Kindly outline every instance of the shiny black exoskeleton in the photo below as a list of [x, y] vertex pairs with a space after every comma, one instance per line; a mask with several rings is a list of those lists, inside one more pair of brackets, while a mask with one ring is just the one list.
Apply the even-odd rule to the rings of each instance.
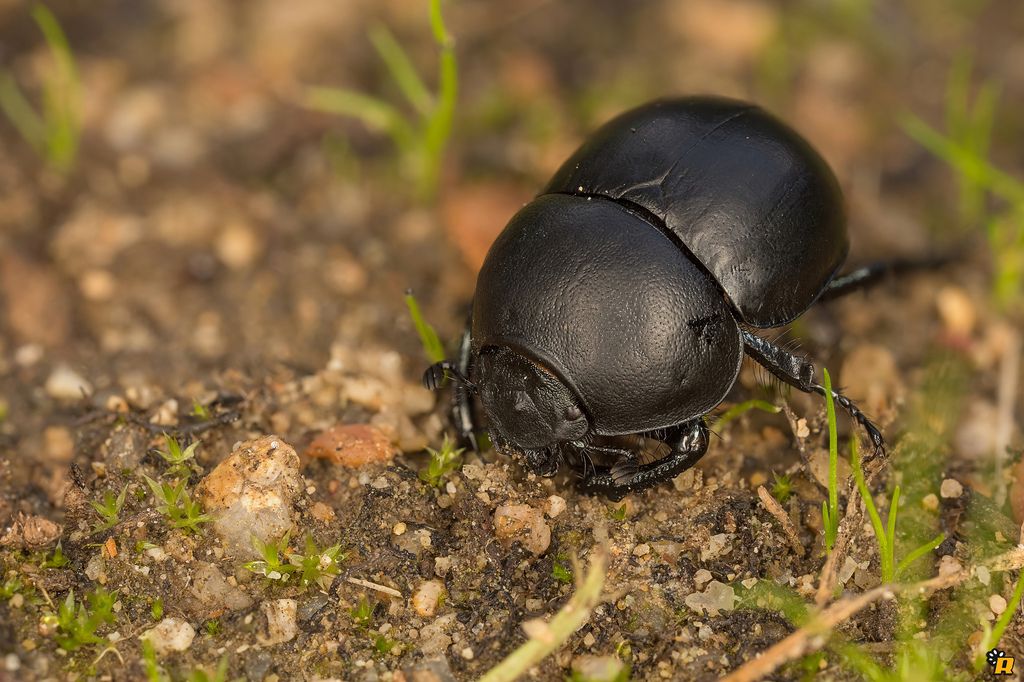
[[[560, 168], [543, 192], [514, 216], [492, 246], [479, 274], [470, 323], [456, 361], [435, 364], [423, 375], [426, 386], [437, 389], [447, 375], [455, 379], [455, 419], [462, 436], [473, 442], [472, 395], [479, 398], [498, 451], [523, 453], [532, 469], [552, 476], [564, 460], [582, 471], [581, 489], [617, 498], [670, 478], [694, 464], [708, 448], [708, 430], [703, 418], [730, 392], [745, 353], [783, 381], [802, 390], [825, 394], [809, 363], [749, 331], [791, 323], [818, 299], [830, 298], [881, 276], [888, 268], [879, 265], [836, 278], [848, 249], [843, 199], [836, 178], [822, 158], [799, 134], [755, 105], [715, 96], [656, 101], [625, 113], [603, 126]], [[637, 447], [622, 444], [627, 435], [663, 442], [670, 450], [661, 459], [645, 463]], [[832, 395], [866, 431], [877, 450], [884, 447], [880, 432], [844, 395]]]

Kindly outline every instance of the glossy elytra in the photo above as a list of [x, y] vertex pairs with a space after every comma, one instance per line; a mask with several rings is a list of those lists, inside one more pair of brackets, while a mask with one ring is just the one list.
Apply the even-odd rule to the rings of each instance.
[[[788, 324], [818, 300], [834, 297], [884, 275], [892, 266], [877, 265], [836, 277], [849, 249], [842, 195], [833, 173], [815, 150], [792, 129], [755, 105], [717, 97], [693, 97], [654, 102], [624, 113], [596, 131], [558, 171], [540, 195], [518, 212], [493, 244], [479, 273], [470, 322], [456, 359], [435, 364], [423, 375], [426, 386], [437, 389], [447, 376], [455, 379], [454, 416], [461, 436], [473, 443], [473, 398], [480, 400], [492, 441], [501, 452], [522, 454], [538, 474], [553, 475], [564, 461], [580, 473], [580, 488], [616, 499], [677, 475], [702, 457], [709, 443], [705, 416], [721, 402], [734, 384], [745, 354], [781, 380], [806, 392], [825, 394], [808, 359], [795, 356], [751, 331]], [[834, 399], [863, 427], [877, 450], [884, 446], [880, 432], [849, 399], [834, 391]], [[632, 435], [661, 442], [669, 449], [660, 459], [646, 463]]]

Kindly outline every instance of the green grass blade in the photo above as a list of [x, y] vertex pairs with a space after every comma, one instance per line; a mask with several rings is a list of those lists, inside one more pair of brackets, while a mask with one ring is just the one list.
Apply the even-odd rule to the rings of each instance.
[[328, 113], [357, 118], [370, 128], [385, 132], [391, 136], [401, 151], [405, 152], [412, 148], [414, 136], [410, 125], [393, 106], [377, 98], [358, 92], [342, 88], [319, 87], [315, 86], [306, 89], [304, 103], [308, 108]]
[[452, 130], [458, 93], [458, 68], [452, 39], [448, 34], [443, 21], [440, 0], [431, 0], [430, 10], [432, 30], [436, 41], [440, 47], [437, 102], [431, 114], [428, 118], [424, 135], [424, 147], [428, 169], [423, 178], [420, 189], [422, 196], [430, 196], [437, 188], [443, 153]]
[[975, 661], [975, 669], [980, 670], [985, 661], [985, 652], [998, 645], [1003, 634], [1019, 608], [1024, 591], [1024, 570], [1019, 575], [1012, 595], [1007, 607], [997, 620], [981, 649], [981, 653]]
[[441, 0], [430, 0], [429, 10], [430, 14], [430, 24], [436, 42], [442, 46], [446, 45], [450, 40], [443, 18], [441, 7]]
[[752, 409], [756, 409], [773, 414], [779, 413], [780, 408], [767, 401], [758, 399], [753, 399], [735, 405], [724, 412], [714, 423], [714, 428], [720, 428]]
[[829, 438], [828, 500], [829, 506], [829, 524], [826, 528], [827, 548], [830, 552], [834, 543], [838, 528], [838, 455], [838, 445], [837, 426], [830, 374], [824, 367], [823, 371]]
[[894, 545], [899, 501], [900, 495], [900, 488], [897, 484], [894, 489], [893, 495], [888, 514], [887, 523], [887, 541], [890, 551]]
[[970, 54], [962, 51], [953, 62], [947, 82], [945, 95], [946, 111], [946, 128], [952, 139], [962, 140], [966, 138], [969, 130], [969, 111], [968, 113], [970, 76], [972, 69], [972, 59]]
[[[879, 515], [870, 491], [867, 486], [865, 481], [858, 450], [857, 439], [851, 439], [851, 463], [857, 487], [864, 502], [879, 548], [883, 570], [885, 574], [886, 538], [886, 530]], [[892, 575], [882, 575], [882, 582], [891, 582]]]
[[435, 329], [425, 321], [417, 301], [411, 292], [406, 292], [405, 301], [429, 361], [435, 363], [443, 361], [446, 357], [445, 349]]
[[934, 155], [947, 163], [960, 175], [985, 186], [992, 192], [1002, 198], [1015, 204], [1024, 203], [1024, 184], [1012, 176], [992, 166], [986, 159], [982, 159], [935, 130], [921, 119], [912, 115], [903, 116], [902, 125], [905, 132]]
[[433, 104], [433, 97], [420, 77], [407, 54], [387, 28], [381, 25], [376, 25], [369, 33], [370, 40], [399, 89], [416, 111], [425, 117], [431, 111]]
[[23, 138], [38, 152], [43, 153], [46, 147], [46, 127], [43, 121], [25, 97], [13, 79], [9, 74], [4, 74], [0, 79], [0, 107], [9, 120]]
[[66, 37], [53, 14], [44, 5], [38, 4], [33, 7], [33, 16], [51, 50], [55, 62], [56, 72], [54, 77], [45, 80], [43, 96], [43, 115], [47, 128], [47, 157], [58, 169], [67, 170], [73, 165], [77, 151], [80, 127], [79, 118], [79, 81], [76, 66]]
[[939, 546], [944, 541], [946, 537], [945, 533], [941, 533], [930, 541], [918, 547], [912, 551], [903, 559], [895, 569], [895, 573], [898, 578], [909, 566], [919, 559]]

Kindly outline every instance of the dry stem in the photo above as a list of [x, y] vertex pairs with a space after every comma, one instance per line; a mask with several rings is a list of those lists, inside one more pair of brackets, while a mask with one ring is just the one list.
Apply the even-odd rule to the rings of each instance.
[[[916, 583], [884, 585], [858, 595], [840, 600], [817, 614], [805, 625], [724, 678], [724, 682], [753, 682], [771, 673], [786, 663], [824, 646], [832, 629], [870, 604], [884, 597], [891, 598], [897, 593], [917, 593], [922, 594], [959, 585], [972, 577], [973, 567]], [[1024, 546], [1020, 546], [981, 564], [996, 572], [1024, 568]]]

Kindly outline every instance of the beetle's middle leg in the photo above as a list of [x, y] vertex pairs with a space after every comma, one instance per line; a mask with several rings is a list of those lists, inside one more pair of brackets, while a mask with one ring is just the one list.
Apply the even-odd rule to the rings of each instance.
[[[806, 358], [794, 355], [764, 339], [744, 330], [742, 334], [745, 353], [781, 380], [805, 392], [826, 395], [825, 388], [814, 379], [814, 365]], [[875, 448], [876, 453], [884, 452], [884, 439], [879, 429], [850, 399], [832, 389], [832, 398], [864, 429]]]
[[672, 449], [669, 454], [656, 462], [645, 465], [636, 465], [637, 453], [623, 448], [612, 448], [589, 445], [585, 449], [597, 449], [614, 452], [621, 457], [615, 466], [593, 470], [589, 475], [585, 473], [578, 487], [582, 492], [603, 495], [614, 501], [620, 500], [627, 494], [643, 490], [673, 478], [694, 465], [706, 453], [709, 442], [709, 431], [703, 417], [670, 429], [664, 441]]

